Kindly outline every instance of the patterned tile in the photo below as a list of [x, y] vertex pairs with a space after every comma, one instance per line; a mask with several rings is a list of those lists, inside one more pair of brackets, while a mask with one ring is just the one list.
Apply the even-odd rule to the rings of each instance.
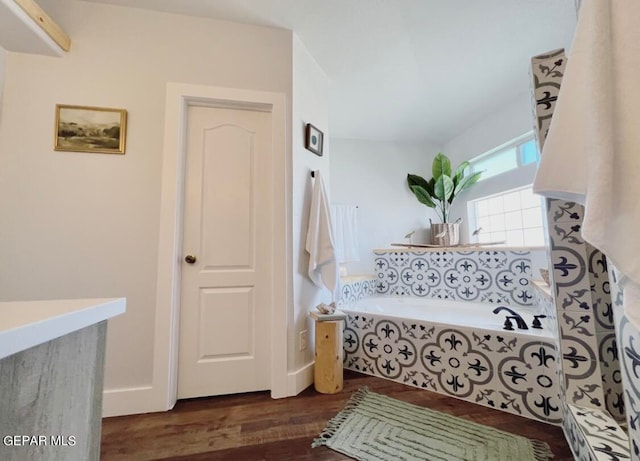
[[579, 311], [579, 312], [568, 310], [569, 311], [560, 312], [559, 319], [562, 335], [566, 336], [577, 337], [587, 341], [592, 349], [597, 348], [597, 342], [595, 330], [595, 316], [591, 313], [587, 311], [583, 312]]
[[582, 205], [572, 202], [556, 199], [546, 199], [547, 209], [547, 217], [549, 223], [582, 223], [584, 216], [584, 208]]
[[531, 61], [532, 94], [534, 103], [534, 114], [536, 121], [537, 140], [541, 150], [547, 135], [548, 129], [557, 99], [561, 82], [566, 64], [566, 58], [563, 50], [558, 50], [551, 53], [534, 57]]
[[[571, 379], [565, 375], [565, 397], [567, 402], [574, 405], [601, 410], [605, 408], [604, 403], [604, 393], [602, 387], [602, 383], [600, 375], [595, 373], [581, 379]], [[597, 361], [590, 361], [596, 370], [597, 368]]]
[[[551, 265], [550, 276], [554, 289], [560, 345], [562, 350], [560, 392], [562, 398], [563, 428], [576, 460], [618, 460], [629, 459], [629, 443], [616, 423], [604, 409], [617, 419], [621, 419], [625, 413], [625, 405], [621, 396], [621, 374], [618, 355], [622, 355], [623, 347], [616, 353], [620, 338], [625, 339], [619, 332], [624, 328], [618, 319], [620, 311], [611, 301], [607, 261], [603, 254], [585, 243], [580, 234], [585, 210], [580, 204], [554, 199], [546, 199], [548, 240]], [[531, 72], [533, 96], [535, 103], [536, 129], [538, 145], [543, 146], [558, 95], [566, 62], [563, 49], [532, 58]], [[633, 401], [640, 402], [635, 392], [625, 386], [626, 407]], [[617, 339], [612, 330], [614, 320], [619, 323]], [[632, 459], [638, 459], [635, 440], [632, 444], [634, 454]], [[591, 407], [578, 408], [568, 403]], [[630, 427], [634, 418], [629, 416]]]
[[578, 429], [582, 433], [589, 448], [593, 459], [605, 461], [618, 461], [631, 459], [629, 451], [629, 439], [627, 435], [618, 425], [606, 412], [569, 405], [569, 411]]
[[398, 296], [411, 296], [528, 306], [532, 304], [532, 297], [530, 252], [525, 251], [435, 251], [375, 252], [376, 293]]
[[531, 412], [523, 403], [522, 396], [507, 389], [496, 385], [490, 382], [489, 384], [481, 386], [475, 386], [473, 394], [473, 398], [469, 400], [484, 406], [498, 410], [532, 419], [548, 422], [554, 424], [558, 424], [559, 419], [548, 421]]
[[437, 269], [445, 269], [450, 268], [454, 264], [455, 258], [455, 253], [448, 251], [443, 251], [439, 252], [425, 252], [428, 258], [428, 260], [431, 266]]
[[556, 308], [551, 295], [538, 286], [534, 282], [533, 287], [533, 305], [536, 306], [540, 313], [547, 317], [541, 321], [545, 328], [549, 330], [554, 338], [559, 338], [559, 334], [557, 316]]
[[459, 258], [451, 269], [446, 270], [443, 274], [442, 280], [447, 287], [468, 301], [478, 301], [482, 295], [486, 296], [490, 288], [494, 285], [491, 281], [496, 279], [488, 271], [480, 267], [476, 258]]
[[363, 298], [374, 296], [376, 293], [376, 276], [372, 276], [369, 278], [352, 281], [343, 282], [341, 288], [342, 297], [339, 304], [353, 302]]
[[588, 271], [584, 256], [574, 249], [563, 247], [552, 247], [551, 254], [551, 262], [554, 281], [557, 293], [558, 287], [572, 287], [581, 282], [585, 285], [580, 288], [585, 288], [589, 291], [590, 287], [587, 275]]
[[396, 379], [401, 375], [404, 368], [410, 368], [415, 365], [418, 357], [418, 352], [413, 343], [406, 337], [402, 335], [401, 328], [397, 321], [393, 321], [388, 319], [381, 319], [377, 323], [374, 329], [365, 334], [362, 338], [362, 350], [374, 365], [377, 374], [383, 377], [391, 379]]
[[590, 286], [593, 310], [595, 314], [596, 325], [596, 329], [603, 330], [614, 330], [614, 325], [613, 310], [607, 261], [605, 255], [587, 243], [587, 253], [588, 269]]
[[591, 461], [595, 460], [595, 456], [591, 452], [585, 435], [576, 421], [574, 416], [568, 409], [564, 412], [563, 427], [566, 439], [570, 446], [573, 454], [576, 461]]
[[597, 336], [599, 347], [599, 361], [602, 366], [620, 371], [619, 352], [615, 333], [611, 331], [598, 331]]
[[557, 375], [557, 360], [555, 348], [552, 344], [547, 344], [535, 342], [529, 342], [524, 344], [518, 349], [518, 355], [512, 355], [505, 358], [498, 364], [498, 375], [504, 387], [513, 393], [519, 395], [522, 402], [528, 413], [537, 419], [542, 420], [557, 419], [561, 408], [557, 383], [555, 379]]
[[609, 263], [609, 273], [611, 293], [614, 315], [614, 319], [621, 373], [621, 378], [623, 390], [627, 427], [629, 435], [631, 456], [633, 460], [640, 460], [640, 381], [639, 377], [640, 363], [640, 332], [629, 321], [625, 315], [623, 307], [624, 293], [619, 272], [613, 265]]
[[596, 334], [599, 347], [598, 356], [602, 379], [605, 402], [605, 407], [611, 416], [616, 420], [620, 422], [625, 421], [625, 406], [618, 347], [615, 332], [611, 330], [597, 330]]
[[557, 223], [549, 223], [549, 230], [550, 244], [552, 248], [571, 249], [575, 251], [580, 257], [581, 261], [581, 265], [585, 265], [587, 260], [587, 249], [586, 244], [582, 237], [581, 232], [582, 223], [574, 222], [561, 222]]
[[626, 317], [625, 315], [620, 324], [620, 351], [621, 365], [628, 426], [631, 443], [632, 452], [635, 459], [640, 459], [640, 333]]
[[421, 365], [426, 372], [437, 377], [439, 388], [445, 393], [460, 398], [468, 398], [476, 386], [486, 384], [493, 379], [494, 374], [491, 362], [485, 353], [473, 350], [473, 342], [468, 335], [457, 329], [443, 329], [430, 341], [425, 343], [420, 350]]
[[565, 334], [561, 338], [561, 346], [563, 351], [562, 362], [565, 396], [568, 402], [601, 409], [605, 404], [603, 384], [600, 365], [596, 352], [598, 348], [597, 337], [580, 334], [580, 327], [578, 327], [575, 336]]
[[538, 420], [559, 424], [561, 420], [561, 404], [559, 396], [557, 355], [554, 344], [538, 336], [434, 324], [428, 322], [347, 311], [344, 334], [345, 368], [389, 379], [409, 385], [434, 391]]

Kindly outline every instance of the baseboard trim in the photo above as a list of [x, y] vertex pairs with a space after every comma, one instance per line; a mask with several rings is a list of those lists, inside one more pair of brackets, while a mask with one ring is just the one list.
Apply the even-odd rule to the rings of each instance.
[[315, 362], [310, 362], [310, 363], [293, 372], [288, 372], [287, 383], [287, 396], [295, 396], [314, 383], [314, 366]]
[[[145, 387], [126, 388], [105, 390], [103, 393], [103, 404], [102, 417], [108, 417], [167, 411], [169, 409], [158, 405], [159, 400], [153, 391], [153, 386], [143, 386]], [[314, 361], [293, 372], [289, 372], [287, 376], [287, 391], [286, 395], [276, 395], [272, 392], [272, 398], [281, 398], [295, 396], [314, 383]]]
[[144, 386], [146, 387], [126, 388], [105, 390], [103, 393], [103, 406], [102, 417], [108, 417], [163, 411], [167, 408], [159, 408], [153, 392], [152, 386]]

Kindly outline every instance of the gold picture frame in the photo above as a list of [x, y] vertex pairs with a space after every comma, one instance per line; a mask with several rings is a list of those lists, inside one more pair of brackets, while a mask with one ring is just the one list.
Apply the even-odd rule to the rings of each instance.
[[60, 151], [119, 154], [125, 154], [127, 111], [122, 109], [57, 104], [56, 108], [54, 142], [54, 150]]

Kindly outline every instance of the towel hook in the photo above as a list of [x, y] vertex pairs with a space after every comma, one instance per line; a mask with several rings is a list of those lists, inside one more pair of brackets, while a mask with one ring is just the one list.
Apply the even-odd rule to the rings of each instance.
[[312, 178], [315, 178], [315, 171], [311, 171], [310, 174]]

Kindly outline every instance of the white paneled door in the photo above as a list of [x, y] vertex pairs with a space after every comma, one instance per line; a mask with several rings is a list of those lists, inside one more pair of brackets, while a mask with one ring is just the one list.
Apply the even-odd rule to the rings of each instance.
[[270, 317], [272, 297], [271, 269], [273, 260], [272, 247], [272, 217], [273, 213], [271, 113], [251, 110], [190, 106], [187, 113], [185, 180], [179, 351], [178, 398], [184, 398], [270, 389]]

